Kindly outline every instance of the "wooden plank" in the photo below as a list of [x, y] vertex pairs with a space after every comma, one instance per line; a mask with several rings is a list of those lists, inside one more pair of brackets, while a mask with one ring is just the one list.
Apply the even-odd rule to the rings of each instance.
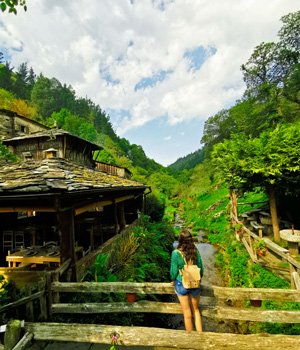
[[24, 297], [16, 301], [5, 305], [0, 308], [0, 313], [2, 313], [13, 308], [32, 302], [34, 300], [39, 298], [45, 294], [45, 292], [44, 290], [35, 293], [29, 296]]
[[37, 283], [42, 282], [46, 283], [46, 276], [48, 272], [42, 271], [24, 271], [20, 270], [17, 268], [0, 268], [0, 274], [4, 276], [7, 281], [9, 281], [14, 282], [14, 283], [18, 288], [22, 288], [29, 284], [33, 284]]
[[248, 243], [245, 238], [246, 237], [242, 237], [242, 239], [241, 240], [249, 254], [252, 260], [252, 261], [256, 262], [257, 261], [257, 257], [256, 259], [254, 252], [253, 254], [252, 248]]
[[112, 205], [113, 203], [117, 203], [121, 202], [134, 198], [134, 195], [126, 195], [128, 196], [124, 196], [117, 198], [114, 200], [97, 201], [75, 209], [75, 216], [83, 213], [89, 210], [95, 209], [95, 208], [99, 207], [103, 207], [108, 205]]
[[215, 317], [219, 319], [235, 320], [244, 321], [262, 322], [281, 323], [292, 323], [290, 324], [300, 323], [300, 311], [280, 310], [264, 310], [256, 308], [243, 309], [230, 307], [219, 307], [212, 310], [209, 310], [209, 312], [203, 311], [203, 316], [211, 317]]
[[[267, 247], [271, 250], [275, 252], [275, 253], [283, 258], [283, 260], [290, 262], [293, 265], [298, 269], [300, 269], [300, 263], [288, 254], [284, 253], [278, 249], [277, 249], [274, 251], [274, 245], [269, 244], [269, 242], [266, 242]], [[254, 240], [258, 240], [260, 239], [256, 234], [251, 231], [246, 227], [243, 224], [243, 230], [249, 234]], [[233, 215], [231, 215], [235, 222], [242, 225], [242, 222], [238, 220], [238, 218], [232, 214]]]
[[[51, 286], [52, 291], [57, 292], [64, 292], [66, 293], [71, 292], [94, 293], [102, 292], [103, 293], [109, 293], [113, 292], [118, 293], [128, 293], [151, 294], [175, 294], [174, 287], [171, 283], [158, 283], [146, 282], [142, 283], [130, 282], [75, 282], [76, 283], [68, 282], [53, 282]], [[213, 296], [214, 294], [212, 288], [206, 285], [202, 284], [201, 287], [201, 295], [208, 296]]]
[[71, 262], [71, 258], [68, 259], [59, 267], [54, 271], [59, 274], [61, 277], [64, 274], [69, 267]]
[[13, 350], [22, 350], [26, 349], [28, 344], [30, 343], [33, 338], [33, 334], [29, 332], [26, 332], [19, 342], [14, 346]]
[[38, 206], [34, 207], [30, 206], [23, 206], [19, 207], [0, 207], [0, 213], [4, 213], [19, 212], [31, 211], [42, 212], [56, 212], [56, 210], [52, 207], [42, 207]]
[[[154, 302], [144, 301], [129, 303], [125, 302], [105, 303], [66, 304], [53, 304], [52, 313], [85, 314], [121, 313], [151, 313], [174, 314], [182, 314], [182, 310], [179, 303]], [[245, 309], [229, 307], [218, 307], [214, 308], [201, 306], [201, 311], [203, 316], [210, 318], [244, 321], [269, 322], [292, 323], [300, 323], [300, 311], [272, 310], [264, 310], [253, 308]]]
[[289, 289], [280, 289], [258, 288], [227, 288], [223, 287], [213, 286], [214, 295], [219, 298], [225, 299], [236, 300], [264, 300], [283, 301], [287, 301], [300, 302], [300, 291]]
[[265, 242], [267, 246], [267, 247], [271, 248], [276, 254], [278, 252], [286, 254], [287, 252], [288, 254], [288, 249], [284, 248], [273, 242], [269, 239], [270, 238], [265, 237], [263, 239]]
[[[105, 293], [115, 292], [116, 293], [129, 293], [152, 294], [175, 294], [173, 286], [169, 283], [157, 283], [147, 282], [143, 283], [127, 282], [80, 282], [76, 283], [58, 282], [54, 282], [50, 285], [53, 292], [71, 292], [94, 293], [100, 292]], [[237, 300], [262, 300], [289, 301], [300, 302], [300, 291], [288, 289], [251, 288], [231, 288], [215, 286], [209, 286], [202, 284], [201, 287], [201, 296], [214, 296], [219, 298]]]
[[221, 333], [199, 332], [188, 333], [183, 330], [163, 329], [157, 328], [114, 326], [79, 324], [49, 323], [25, 323], [25, 330], [34, 334], [34, 339], [41, 341], [62, 341], [81, 342], [101, 344], [111, 344], [111, 334], [115, 332], [119, 335], [119, 343], [125, 346], [138, 346], [163, 347], [181, 349], [197, 349], [201, 350], [212, 349], [250, 350], [257, 349], [272, 350], [276, 349], [295, 350], [300, 348], [300, 337], [296, 336], [255, 334], [247, 335]]
[[4, 337], [4, 350], [12, 350], [13, 348], [18, 342], [20, 338], [21, 330], [21, 321], [17, 320], [10, 320], [7, 325]]
[[300, 290], [300, 277], [297, 271], [294, 271], [292, 274], [294, 281], [295, 286], [297, 290]]
[[60, 257], [50, 256], [34, 256], [28, 257], [20, 255], [10, 255], [6, 256], [6, 262], [12, 262], [26, 264], [41, 264], [53, 262], [54, 263], [60, 263]]
[[52, 304], [52, 313], [55, 313], [88, 314], [119, 313], [151, 313], [174, 314], [182, 314], [182, 309], [179, 303], [162, 302], [144, 301], [139, 301], [135, 302], [123, 302], [101, 303], [70, 303]]

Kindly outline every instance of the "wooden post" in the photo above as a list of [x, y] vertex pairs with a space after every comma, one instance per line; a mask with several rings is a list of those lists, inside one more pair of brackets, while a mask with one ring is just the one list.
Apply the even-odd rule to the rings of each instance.
[[124, 202], [119, 202], [117, 208], [118, 212], [118, 216], [120, 231], [122, 231], [126, 226], [125, 214], [124, 209]]
[[58, 204], [57, 213], [58, 225], [60, 233], [60, 247], [61, 263], [71, 258], [71, 264], [72, 274], [71, 278], [73, 282], [77, 280], [76, 271], [76, 265], [75, 242], [74, 218], [74, 214], [73, 209], [61, 210]]
[[[59, 293], [57, 292], [52, 292], [52, 302], [55, 303], [59, 303]], [[55, 272], [53, 272], [52, 275], [52, 282], [59, 282], [59, 273]]]
[[18, 342], [20, 338], [21, 330], [21, 321], [19, 320], [10, 320], [7, 325], [6, 328], [6, 330], [4, 338], [4, 350], [12, 350], [13, 348]]
[[290, 272], [291, 286], [292, 289], [296, 289], [296, 286], [294, 278], [294, 272], [297, 272], [297, 270], [294, 266], [293, 264], [289, 263]]
[[48, 319], [47, 301], [47, 293], [46, 295], [47, 289], [46, 291], [47, 285], [47, 281], [45, 276], [45, 280], [43, 280], [43, 282], [39, 284], [39, 290], [44, 290], [44, 294], [39, 298], [40, 310], [40, 320], [45, 321]]
[[280, 237], [278, 220], [276, 203], [275, 190], [272, 186], [269, 190], [269, 197], [270, 209], [272, 224], [274, 237], [275, 241], [279, 242], [280, 241]]
[[237, 196], [235, 191], [232, 191], [232, 202], [233, 214], [234, 214], [237, 219], [238, 217], [238, 211], [237, 200]]
[[[29, 321], [33, 321], [34, 319], [34, 314], [33, 301], [29, 301], [31, 302], [26, 303], [26, 319]], [[29, 285], [25, 287], [25, 294], [26, 296], [30, 296], [32, 293], [31, 286]]]
[[119, 232], [118, 214], [117, 207], [117, 202], [116, 204], [115, 200], [113, 200], [113, 204], [114, 216], [115, 230], [115, 234], [118, 234]]
[[50, 271], [46, 276], [46, 283], [47, 307], [48, 314], [50, 321], [52, 317], [52, 305], [53, 301], [51, 285], [52, 283], [52, 274]]

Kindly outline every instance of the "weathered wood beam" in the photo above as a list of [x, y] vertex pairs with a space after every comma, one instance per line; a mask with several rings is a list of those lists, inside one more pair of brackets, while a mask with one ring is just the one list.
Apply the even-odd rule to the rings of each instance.
[[285, 301], [289, 301], [300, 302], [300, 291], [289, 289], [281, 289], [259, 288], [228, 288], [216, 286], [212, 286], [213, 290], [215, 296], [219, 298], [225, 299], [238, 300], [262, 300]]
[[293, 324], [296, 323], [300, 323], [300, 311], [280, 310], [266, 310], [255, 308], [243, 309], [239, 308], [227, 307], [219, 307], [209, 310], [204, 310], [203, 313], [204, 316], [209, 317], [220, 319], [246, 321], [260, 322], [283, 323], [289, 323]]
[[2, 313], [8, 310], [24, 304], [26, 304], [34, 300], [39, 298], [45, 294], [45, 292], [44, 290], [35, 293], [29, 296], [24, 297], [14, 302], [6, 304], [0, 308], [0, 313]]
[[[140, 301], [132, 303], [125, 302], [105, 303], [65, 304], [52, 304], [52, 313], [89, 314], [116, 313], [125, 313], [129, 312], [136, 313], [152, 313], [175, 314], [182, 314], [182, 310], [179, 303], [154, 302], [150, 301]], [[213, 318], [231, 320], [247, 321], [266, 322], [295, 323], [300, 323], [300, 311], [270, 310], [263, 310], [255, 308], [244, 309], [229, 307], [219, 307], [213, 308], [201, 305], [202, 315], [209, 318]]]
[[111, 293], [109, 292], [122, 293], [129, 293], [152, 294], [174, 294], [174, 287], [169, 283], [157, 283], [147, 282], [143, 283], [129, 282], [100, 282], [83, 282], [75, 283], [57, 282], [52, 284], [51, 290], [58, 292], [88, 292], [86, 293], [96, 292]]
[[98, 207], [103, 207], [108, 205], [112, 205], [113, 203], [117, 203], [121, 202], [134, 198], [134, 195], [129, 195], [125, 196], [119, 197], [113, 200], [108, 200], [96, 201], [92, 203], [79, 207], [75, 209], [75, 216], [76, 216], [90, 210], [94, 209]]
[[14, 346], [13, 350], [22, 350], [26, 349], [28, 344], [30, 343], [33, 338], [33, 334], [29, 332], [26, 332], [19, 342]]
[[242, 237], [242, 239], [241, 240], [245, 247], [253, 262], [256, 262], [257, 260], [257, 259], [254, 254], [252, 248], [249, 244], [245, 238], [246, 237]]
[[55, 208], [51, 207], [43, 207], [37, 206], [33, 207], [31, 204], [31, 206], [27, 206], [9, 207], [0, 207], [0, 213], [4, 213], [19, 212], [31, 211], [42, 212], [56, 212]]
[[74, 218], [74, 214], [73, 210], [69, 210], [63, 211], [60, 210], [60, 201], [57, 204], [58, 211], [57, 212], [57, 220], [60, 237], [60, 259], [62, 263], [63, 263], [70, 258], [71, 259], [72, 277], [71, 277], [73, 281], [77, 280], [76, 275], [76, 269], [75, 262], [76, 264], [75, 241], [75, 237]]
[[103, 344], [111, 344], [111, 334], [115, 332], [119, 335], [118, 343], [124, 346], [138, 346], [163, 347], [181, 349], [197, 349], [201, 350], [212, 349], [250, 350], [257, 349], [272, 350], [276, 349], [295, 350], [300, 348], [300, 336], [273, 335], [257, 334], [247, 335], [205, 332], [201, 333], [196, 332], [188, 333], [183, 330], [177, 330], [156, 328], [115, 326], [80, 324], [48, 323], [25, 323], [25, 330], [34, 334], [34, 339], [40, 341], [60, 341], [81, 342]]
[[[56, 282], [52, 284], [51, 289], [56, 292], [84, 292], [88, 293], [95, 292], [95, 293], [99, 292], [108, 293], [112, 292], [119, 293], [129, 293], [152, 294], [174, 294], [174, 287], [169, 283], [156, 283], [148, 282], [144, 283], [126, 282], [82, 282], [76, 283]], [[218, 298], [236, 300], [262, 300], [289, 301], [300, 302], [300, 291], [289, 289], [248, 288], [230, 288], [215, 286], [209, 286], [202, 284], [202, 290], [201, 295], [206, 296], [214, 296]]]
[[298, 290], [300, 290], [300, 277], [297, 271], [295, 271], [292, 273], [293, 281], [294, 279], [295, 288]]
[[57, 273], [61, 276], [64, 274], [69, 267], [71, 263], [71, 258], [70, 258], [66, 260], [63, 264], [58, 267], [55, 271]]
[[100, 201], [96, 201], [96, 202], [91, 203], [87, 205], [76, 208], [74, 212], [75, 212], [75, 216], [78, 215], [79, 215], [87, 211], [92, 210], [98, 208], [103, 208], [103, 200], [101, 205], [100, 203], [101, 203]]

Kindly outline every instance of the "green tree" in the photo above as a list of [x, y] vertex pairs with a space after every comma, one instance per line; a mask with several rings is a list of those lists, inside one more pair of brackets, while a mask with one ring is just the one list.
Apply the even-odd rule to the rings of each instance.
[[9, 91], [13, 91], [13, 83], [12, 78], [13, 72], [13, 68], [11, 67], [9, 62], [5, 62], [5, 64], [0, 64], [0, 87]]
[[226, 181], [231, 189], [238, 189], [242, 191], [252, 190], [257, 187], [263, 187], [270, 196], [270, 209], [275, 213], [272, 216], [275, 239], [279, 241], [279, 231], [278, 227], [274, 227], [275, 223], [279, 223], [276, 217], [276, 203], [275, 192], [282, 193], [292, 193], [295, 195], [300, 195], [300, 160], [299, 156], [300, 152], [300, 121], [293, 124], [282, 124], [277, 126], [274, 130], [262, 133], [256, 138], [250, 139], [242, 134], [234, 134], [232, 138], [216, 145], [212, 153], [213, 163], [222, 179]]
[[24, 11], [28, 11], [27, 10], [26, 0], [0, 0], [0, 8], [4, 13], [7, 9], [9, 13], [12, 13], [17, 14], [17, 6], [23, 7]]
[[17, 158], [14, 154], [10, 152], [8, 148], [0, 142], [0, 162], [13, 162], [17, 160]]
[[296, 11], [298, 12], [291, 13], [281, 18], [283, 25], [278, 34], [281, 44], [288, 49], [296, 53], [299, 58], [300, 52], [300, 42], [299, 38], [300, 24], [300, 11]]

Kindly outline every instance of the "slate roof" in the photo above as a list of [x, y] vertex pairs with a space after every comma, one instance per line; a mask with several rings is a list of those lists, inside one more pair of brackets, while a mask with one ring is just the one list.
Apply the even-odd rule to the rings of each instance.
[[85, 190], [114, 189], [145, 189], [149, 187], [140, 183], [124, 178], [107, 174], [98, 170], [94, 170], [83, 166], [72, 161], [60, 158], [51, 158], [42, 160], [32, 160], [6, 164], [0, 167], [0, 195], [11, 194], [31, 193], [64, 192], [73, 192]]

